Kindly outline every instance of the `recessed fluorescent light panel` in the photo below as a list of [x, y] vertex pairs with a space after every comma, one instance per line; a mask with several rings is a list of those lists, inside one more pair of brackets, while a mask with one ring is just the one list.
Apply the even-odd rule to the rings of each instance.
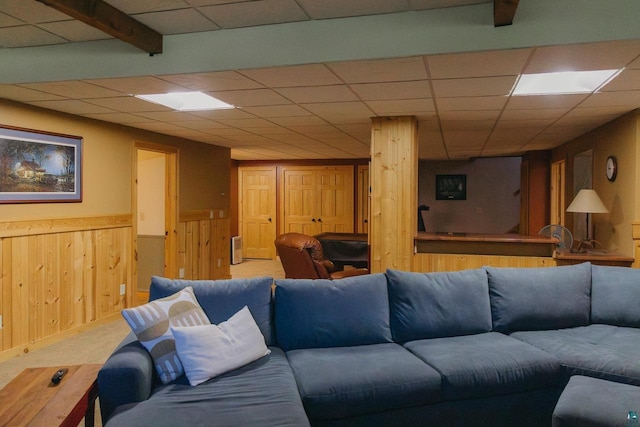
[[151, 102], [163, 105], [178, 111], [191, 111], [206, 110], [229, 109], [236, 108], [233, 106], [201, 92], [174, 92], [172, 93], [140, 95], [134, 95], [138, 98]]
[[513, 95], [541, 95], [568, 94], [591, 93], [617, 75], [622, 70], [597, 70], [595, 71], [578, 71], [558, 72], [534, 74], [523, 74], [520, 78], [513, 91]]

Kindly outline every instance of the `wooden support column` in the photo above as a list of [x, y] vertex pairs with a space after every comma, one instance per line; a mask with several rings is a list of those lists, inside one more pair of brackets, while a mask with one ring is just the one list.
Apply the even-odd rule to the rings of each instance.
[[417, 133], [417, 121], [415, 117], [385, 117], [372, 119], [371, 160], [371, 200], [369, 242], [371, 249], [370, 270], [374, 273], [383, 272], [388, 268], [410, 271], [414, 247], [414, 237], [417, 232], [417, 172], [418, 166]]

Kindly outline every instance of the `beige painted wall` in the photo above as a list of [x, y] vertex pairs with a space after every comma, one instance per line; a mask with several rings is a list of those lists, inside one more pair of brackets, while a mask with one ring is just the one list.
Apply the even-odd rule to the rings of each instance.
[[9, 204], [0, 207], [0, 221], [76, 217], [131, 213], [132, 156], [134, 140], [175, 146], [179, 147], [179, 199], [181, 212], [193, 210], [218, 209], [229, 210], [229, 173], [230, 153], [229, 149], [109, 123], [33, 107], [0, 99], [0, 124], [31, 129], [79, 136], [83, 137], [83, 203]]
[[[568, 163], [567, 176], [566, 201], [567, 205], [573, 200], [572, 190], [574, 184], [568, 180], [572, 177], [573, 158], [578, 153], [593, 147], [593, 187], [609, 210], [609, 214], [594, 214], [592, 218], [595, 229], [594, 238], [602, 243], [607, 250], [634, 257], [634, 243], [632, 237], [632, 223], [640, 218], [640, 201], [637, 196], [640, 165], [640, 142], [639, 129], [640, 113], [635, 111], [577, 138], [553, 151], [553, 161], [565, 157]], [[608, 181], [605, 174], [606, 158], [611, 155], [618, 157], [618, 178], [613, 182]], [[573, 224], [568, 223], [568, 228], [573, 229]], [[568, 214], [567, 219], [572, 217]]]

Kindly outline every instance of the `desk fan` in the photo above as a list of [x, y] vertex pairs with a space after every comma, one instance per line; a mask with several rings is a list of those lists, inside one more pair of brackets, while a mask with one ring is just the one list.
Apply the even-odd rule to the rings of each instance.
[[555, 224], [551, 224], [543, 227], [539, 232], [539, 235], [548, 237], [552, 237], [558, 239], [557, 248], [559, 250], [565, 250], [570, 251], [573, 246], [573, 237], [571, 232], [564, 226]]

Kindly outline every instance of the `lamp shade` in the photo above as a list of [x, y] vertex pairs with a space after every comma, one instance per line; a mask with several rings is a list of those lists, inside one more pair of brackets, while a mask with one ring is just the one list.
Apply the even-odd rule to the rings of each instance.
[[607, 213], [609, 212], [597, 194], [594, 189], [581, 189], [578, 193], [567, 209], [567, 212], [588, 213]]

